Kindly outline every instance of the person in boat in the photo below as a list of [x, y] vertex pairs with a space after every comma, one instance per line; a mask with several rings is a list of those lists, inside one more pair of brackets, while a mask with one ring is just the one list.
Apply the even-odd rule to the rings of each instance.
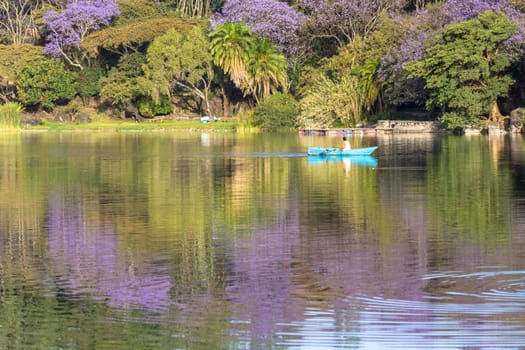
[[350, 142], [348, 141], [346, 136], [345, 135], [342, 139], [342, 147], [339, 149], [343, 151], [347, 150], [350, 150], [351, 148]]

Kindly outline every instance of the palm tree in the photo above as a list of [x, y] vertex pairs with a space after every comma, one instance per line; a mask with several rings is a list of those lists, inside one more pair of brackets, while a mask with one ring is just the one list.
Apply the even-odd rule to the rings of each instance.
[[287, 61], [284, 55], [275, 49], [273, 45], [265, 38], [256, 41], [256, 45], [250, 58], [248, 69], [249, 69], [250, 89], [257, 101], [260, 98], [267, 96], [280, 89], [286, 90], [288, 83], [287, 69], [288, 65]]
[[377, 104], [379, 105], [379, 109], [381, 109], [381, 93], [379, 81], [377, 76], [377, 72], [380, 65], [380, 59], [376, 58], [377, 59], [371, 59], [367, 61], [360, 67], [359, 72], [359, 82], [358, 87], [359, 93], [363, 106], [367, 111], [367, 112], [371, 112], [373, 107]]
[[236, 86], [239, 87], [249, 81], [248, 76], [247, 64], [250, 55], [254, 47], [254, 35], [249, 27], [241, 23], [227, 23], [217, 27], [210, 35], [210, 50], [215, 64], [228, 74]]

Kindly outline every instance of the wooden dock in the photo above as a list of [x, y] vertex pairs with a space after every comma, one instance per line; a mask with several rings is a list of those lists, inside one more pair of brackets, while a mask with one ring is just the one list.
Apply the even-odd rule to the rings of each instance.
[[299, 130], [299, 133], [306, 136], [315, 135], [325, 136], [330, 135], [342, 136], [349, 135], [376, 134], [376, 128], [321, 128], [315, 129], [311, 129], [303, 129]]
[[311, 128], [298, 130], [301, 135], [319, 135], [323, 136], [330, 135], [353, 135], [376, 134], [408, 133], [427, 133], [442, 132], [437, 121], [424, 121], [402, 120], [380, 120], [375, 127], [366, 128]]

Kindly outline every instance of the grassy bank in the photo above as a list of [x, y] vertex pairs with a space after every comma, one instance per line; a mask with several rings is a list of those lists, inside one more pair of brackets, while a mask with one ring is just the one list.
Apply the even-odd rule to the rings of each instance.
[[40, 125], [22, 126], [23, 130], [48, 131], [178, 131], [197, 131], [201, 130], [216, 131], [234, 131], [238, 129], [238, 123], [235, 119], [229, 120], [223, 120], [215, 122], [203, 123], [198, 119], [192, 120], [174, 120], [170, 119], [151, 121], [146, 121], [139, 123], [133, 120], [127, 120], [113, 119], [103, 116], [98, 115], [93, 117], [91, 122], [60, 122], [48, 120], [43, 120]]

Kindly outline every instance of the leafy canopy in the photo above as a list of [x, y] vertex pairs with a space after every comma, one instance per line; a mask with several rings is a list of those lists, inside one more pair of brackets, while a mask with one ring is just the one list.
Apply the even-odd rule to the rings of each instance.
[[[396, 105], [411, 104], [422, 105], [426, 98], [421, 79], [410, 79], [404, 66], [407, 62], [421, 60], [426, 48], [435, 44], [437, 38], [442, 36], [446, 27], [451, 24], [458, 23], [474, 19], [480, 14], [489, 10], [500, 11], [506, 14], [509, 21], [517, 26], [517, 31], [502, 44], [502, 49], [523, 52], [525, 40], [525, 14], [519, 12], [516, 8], [512, 7], [508, 0], [450, 0], [436, 3], [408, 16], [391, 16], [391, 20], [397, 26], [386, 32], [392, 33], [390, 43], [390, 50], [383, 56], [379, 74], [383, 84], [386, 99], [391, 103]], [[385, 31], [380, 27], [380, 31]]]
[[98, 55], [103, 50], [117, 53], [121, 55], [141, 50], [155, 39], [155, 37], [165, 34], [169, 29], [173, 28], [179, 31], [189, 31], [195, 26], [201, 24], [202, 20], [187, 18], [163, 17], [146, 19], [137, 22], [117, 26], [107, 27], [89, 34], [81, 43], [81, 47], [89, 56], [94, 57]]
[[138, 52], [120, 57], [118, 65], [110, 70], [108, 76], [100, 79], [100, 84], [102, 87], [100, 93], [101, 101], [109, 103], [120, 108], [122, 108], [135, 101], [139, 98], [148, 94], [149, 87], [144, 78], [143, 66], [146, 61], [144, 54]]
[[32, 64], [27, 66], [18, 74], [17, 81], [19, 98], [25, 106], [40, 106], [46, 109], [52, 109], [57, 101], [62, 100], [70, 100], [76, 95], [77, 73], [65, 69], [63, 62], [45, 58], [43, 58]]
[[252, 95], [258, 103], [260, 97], [261, 98], [277, 91], [286, 91], [288, 83], [288, 64], [285, 56], [274, 48], [268, 39], [262, 38], [252, 32], [250, 28], [240, 23], [227, 23], [216, 28], [210, 35], [211, 40], [210, 49], [215, 64], [228, 74], [235, 85], [242, 90], [245, 95]]
[[44, 57], [41, 48], [42, 47], [27, 44], [18, 46], [6, 45], [0, 45], [0, 75], [5, 82], [15, 80], [16, 73], [26, 66], [30, 65]]
[[108, 25], [113, 17], [119, 14], [117, 3], [113, 0], [78, 0], [80, 1], [69, 3], [63, 12], [48, 11], [44, 17], [44, 23], [48, 32], [47, 39], [47, 44], [45, 45], [44, 52], [56, 58], [61, 57], [65, 59], [70, 64], [82, 68], [82, 65], [78, 56], [80, 44], [87, 35], [103, 26]]
[[298, 106], [296, 100], [290, 95], [282, 93], [275, 93], [264, 98], [255, 108], [253, 112], [253, 119], [252, 123], [254, 126], [262, 128], [266, 130], [274, 130], [291, 129], [295, 127], [295, 122], [298, 112]]
[[236, 86], [240, 86], [248, 81], [248, 71], [247, 64], [249, 57], [255, 46], [255, 37], [249, 27], [241, 23], [226, 23], [215, 28], [210, 34], [210, 49], [213, 59], [214, 64], [221, 68], [227, 74], [228, 74]]
[[209, 18], [213, 28], [228, 23], [242, 23], [249, 27], [252, 31], [262, 37], [267, 39], [280, 51], [290, 55], [296, 54], [298, 50], [298, 30], [302, 22], [306, 20], [306, 16], [297, 11], [285, 2], [274, 0], [227, 0], [220, 11]]
[[154, 99], [158, 100], [161, 94], [170, 95], [176, 88], [191, 93], [205, 102], [208, 115], [212, 115], [208, 101], [211, 83], [214, 77], [212, 57], [209, 51], [209, 43], [208, 38], [202, 27], [197, 26], [188, 32], [180, 32], [172, 28], [165, 34], [156, 38], [149, 47], [147, 53], [147, 64], [145, 68], [146, 77], [152, 82]]
[[464, 116], [466, 123], [478, 118], [487, 116], [494, 102], [499, 97], [506, 96], [513, 81], [506, 70], [511, 64], [512, 57], [500, 48], [503, 44], [516, 30], [516, 26], [510, 23], [502, 12], [488, 11], [469, 21], [455, 23], [446, 27], [441, 42], [427, 49], [422, 60], [407, 64], [406, 68], [411, 77], [419, 77], [425, 79], [425, 87], [429, 92], [429, 97], [426, 103], [429, 109], [436, 107]]
[[255, 40], [254, 49], [250, 56], [248, 64], [249, 74], [249, 82], [252, 93], [258, 98], [267, 96], [280, 90], [287, 90], [288, 78], [287, 70], [288, 64], [284, 55], [277, 51], [271, 43], [266, 38]]

